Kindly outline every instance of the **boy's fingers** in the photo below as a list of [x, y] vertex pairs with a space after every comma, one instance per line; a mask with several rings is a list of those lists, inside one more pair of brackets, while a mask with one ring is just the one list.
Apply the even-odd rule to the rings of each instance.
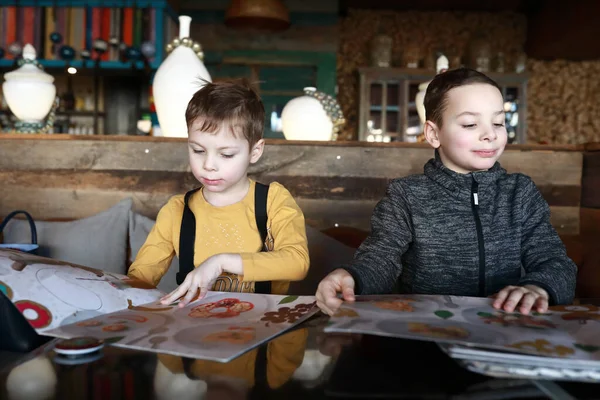
[[522, 298], [520, 302], [519, 311], [523, 314], [528, 314], [531, 310], [539, 295], [532, 292], [530, 292], [525, 294]]
[[321, 287], [319, 291], [317, 292], [316, 297], [317, 301], [317, 305], [322, 311], [331, 316], [335, 313], [335, 310], [330, 306], [330, 302], [336, 300], [341, 303], [341, 300], [337, 299], [335, 290], [330, 288], [329, 290], [325, 287]]
[[342, 300], [336, 297], [332, 297], [334, 298], [330, 298], [326, 299], [325, 304], [328, 309], [332, 311], [333, 314], [329, 314], [331, 315], [335, 314], [342, 304]]
[[355, 299], [354, 291], [353, 287], [345, 287], [343, 290], [343, 296], [344, 300], [349, 301], [354, 301]]
[[184, 298], [180, 301], [179, 306], [181, 308], [188, 304], [193, 298], [197, 293], [198, 289], [196, 286], [192, 285], [189, 289]]
[[328, 298], [337, 296], [337, 291], [333, 283], [329, 281], [322, 281], [319, 285], [317, 290], [316, 297], [322, 301], [322, 302], [326, 302]]
[[354, 289], [355, 285], [354, 279], [348, 274], [348, 275], [344, 277], [341, 281], [341, 286], [343, 297], [346, 301], [354, 301], [355, 297]]
[[199, 290], [200, 290], [199, 294], [196, 299], [198, 300], [203, 298], [208, 294], [209, 288], [207, 287], [200, 287]]
[[502, 308], [503, 304], [511, 290], [507, 287], [498, 292], [493, 303], [493, 307], [498, 309]]
[[160, 301], [162, 304], [166, 304], [171, 297], [172, 297], [176, 290], [173, 290], [173, 291], [163, 296], [160, 300]]
[[514, 289], [513, 289], [504, 303], [503, 309], [507, 312], [512, 312], [516, 309], [515, 308], [520, 302], [522, 298], [525, 293], [523, 288], [516, 288]]
[[351, 276], [340, 276], [340, 273], [333, 272], [320, 283], [316, 293], [317, 305], [321, 310], [329, 315], [334, 315], [342, 304], [344, 302], [338, 297], [338, 293], [342, 293], [344, 300], [349, 301], [354, 301], [355, 297], [354, 292], [354, 282]]
[[333, 316], [333, 311], [328, 308], [323, 302], [319, 301], [317, 301], [317, 305], [321, 310], [323, 312], [330, 316]]
[[189, 285], [189, 281], [184, 281], [181, 285], [172, 292], [161, 301], [162, 304], [170, 304], [181, 297], [185, 292], [187, 289]]
[[535, 285], [526, 285], [523, 287], [535, 293], [541, 295], [539, 296], [547, 299], [549, 295], [548, 294], [545, 290]]
[[540, 297], [536, 300], [535, 305], [536, 311], [540, 313], [546, 313], [548, 310], [548, 305], [549, 307], [548, 301], [547, 299], [543, 297]]

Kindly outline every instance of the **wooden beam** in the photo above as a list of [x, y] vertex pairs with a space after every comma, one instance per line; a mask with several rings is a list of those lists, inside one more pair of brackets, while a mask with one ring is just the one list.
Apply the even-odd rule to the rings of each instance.
[[581, 202], [582, 207], [591, 208], [596, 208], [600, 209], [600, 151], [586, 151], [583, 155], [582, 197]]
[[[69, 170], [57, 170], [44, 172], [44, 179], [40, 179], [39, 171], [0, 171], [0, 181], [4, 187], [25, 188], [52, 189], [70, 189], [74, 191], [92, 189], [111, 191], [123, 191], [172, 195], [186, 192], [199, 185], [191, 173], [160, 171], [129, 171], [119, 170], [97, 171], [90, 170], [74, 173]], [[350, 199], [379, 200], [384, 196], [391, 179], [376, 177], [333, 177], [260, 174], [251, 177], [262, 183], [278, 182], [287, 188], [293, 196], [314, 199], [346, 200]], [[543, 185], [538, 187], [550, 206], [572, 206], [576, 207], [580, 205], [581, 186], [576, 185]]]
[[[15, 140], [2, 141], [0, 148], [0, 170], [109, 170], [189, 172], [187, 147], [185, 140], [163, 141], [100, 140], [71, 140], [67, 145], [61, 140], [30, 139], [26, 142]], [[326, 144], [301, 142], [274, 141], [266, 146], [265, 153], [259, 162], [249, 170], [251, 174], [270, 175], [340, 177], [378, 177], [390, 179], [411, 174], [422, 173], [424, 164], [433, 156], [433, 150], [428, 146], [375, 146], [330, 142]], [[509, 172], [520, 172], [530, 176], [539, 185], [580, 185], [582, 155], [571, 147], [534, 151], [527, 147], [511, 147], [505, 151], [500, 161]]]
[[[121, 199], [132, 197], [136, 211], [153, 218], [170, 197], [198, 186], [188, 166], [187, 140], [183, 139], [133, 140], [129, 138], [76, 138], [72, 136], [50, 135], [45, 137], [0, 135], [0, 216], [18, 208], [29, 209], [37, 219], [77, 219], [93, 215], [110, 207]], [[266, 183], [276, 181], [287, 187], [303, 209], [308, 223], [320, 229], [330, 228], [336, 224], [369, 231], [371, 213], [376, 203], [382, 198], [391, 179], [408, 175], [422, 173], [424, 164], [434, 155], [429, 145], [394, 144], [390, 145], [358, 143], [269, 141], [264, 156], [250, 171], [253, 178]], [[578, 209], [581, 203], [582, 155], [579, 147], [546, 147], [511, 146], [501, 158], [502, 165], [510, 172], [520, 172], [531, 176], [550, 205], [554, 226], [561, 232], [577, 233], [580, 222]]]

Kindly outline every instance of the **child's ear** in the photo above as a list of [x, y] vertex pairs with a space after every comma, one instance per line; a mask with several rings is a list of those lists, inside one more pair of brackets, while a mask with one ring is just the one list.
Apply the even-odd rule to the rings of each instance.
[[264, 147], [264, 139], [261, 139], [252, 147], [250, 157], [250, 163], [254, 164], [255, 163], [259, 160], [263, 153]]
[[440, 147], [440, 143], [438, 135], [439, 134], [439, 130], [437, 126], [433, 121], [427, 120], [424, 126], [424, 134], [427, 141], [432, 147], [436, 149]]

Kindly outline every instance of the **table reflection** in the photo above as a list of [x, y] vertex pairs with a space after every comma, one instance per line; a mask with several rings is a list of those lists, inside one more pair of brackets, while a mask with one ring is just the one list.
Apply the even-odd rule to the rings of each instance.
[[259, 398], [268, 393], [276, 392], [288, 383], [308, 391], [325, 384], [343, 347], [352, 342], [343, 335], [325, 335], [322, 330], [326, 316], [316, 316], [300, 327], [285, 333], [227, 363], [193, 359], [165, 354], [157, 354], [106, 346], [101, 352], [83, 357], [69, 358], [55, 354], [50, 344], [2, 371], [0, 381], [4, 381], [4, 394], [9, 399], [88, 398], [105, 398], [118, 399], [149, 398], [182, 400], [189, 399], [234, 399]]

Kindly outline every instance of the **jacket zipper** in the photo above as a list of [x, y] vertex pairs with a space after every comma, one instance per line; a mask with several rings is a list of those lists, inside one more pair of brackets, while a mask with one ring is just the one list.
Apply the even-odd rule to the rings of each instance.
[[477, 181], [473, 177], [472, 190], [472, 194], [471, 198], [472, 202], [472, 208], [475, 221], [478, 240], [479, 260], [479, 295], [484, 298], [486, 293], [485, 276], [485, 253], [483, 232], [480, 218], [479, 213], [479, 208], [478, 185]]

